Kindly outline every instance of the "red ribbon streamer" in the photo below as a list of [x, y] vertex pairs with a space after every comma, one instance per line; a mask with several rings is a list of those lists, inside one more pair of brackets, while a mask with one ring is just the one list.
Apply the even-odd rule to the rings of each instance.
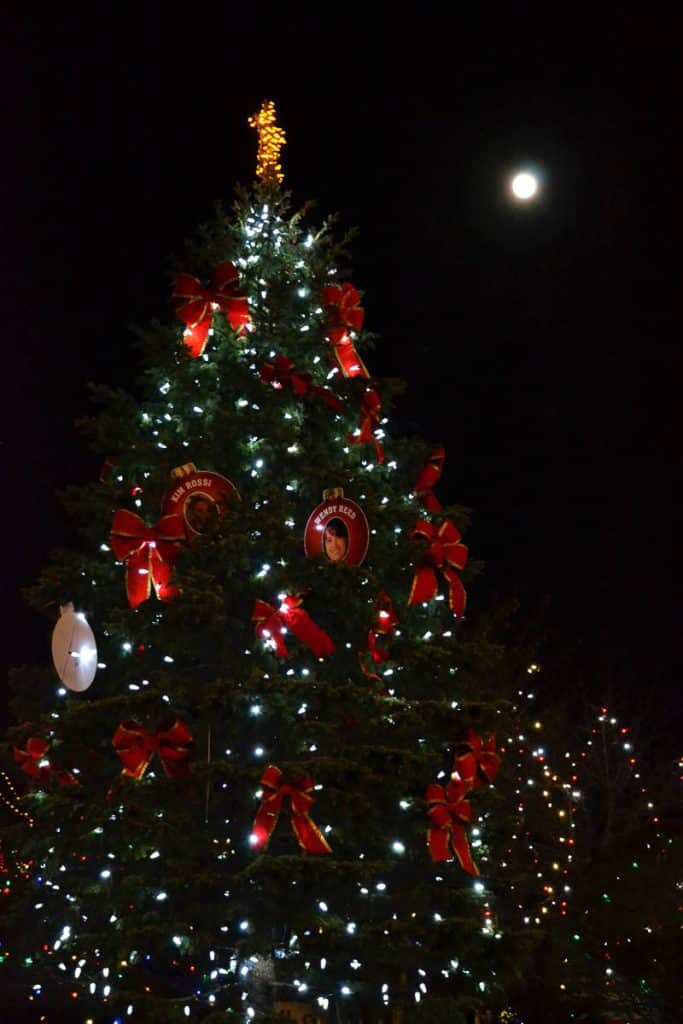
[[126, 562], [126, 589], [130, 606], [135, 608], [149, 598], [153, 585], [158, 599], [167, 602], [173, 600], [178, 591], [170, 582], [173, 564], [180, 546], [186, 539], [183, 519], [178, 515], [164, 515], [154, 527], [148, 527], [138, 514], [120, 508], [115, 512], [110, 535], [110, 542], [118, 560]]
[[374, 435], [374, 431], [380, 421], [381, 400], [376, 388], [365, 386], [362, 397], [358, 433], [349, 434], [347, 439], [350, 444], [372, 443], [375, 447], [378, 462], [382, 463], [385, 457], [382, 445]]
[[173, 298], [179, 301], [177, 312], [180, 319], [185, 323], [186, 329], [183, 340], [191, 356], [197, 358], [202, 355], [208, 338], [214, 309], [218, 308], [222, 311], [235, 331], [241, 331], [250, 321], [247, 299], [239, 290], [237, 269], [232, 262], [227, 261], [217, 266], [212, 272], [209, 287], [204, 287], [197, 277], [184, 273], [176, 276]]
[[290, 802], [290, 819], [293, 830], [302, 849], [311, 854], [328, 854], [332, 852], [326, 840], [310, 817], [308, 812], [314, 801], [313, 792], [313, 780], [309, 774], [291, 783], [283, 781], [284, 777], [280, 769], [270, 764], [265, 770], [261, 780], [266, 792], [255, 818], [252, 831], [252, 845], [261, 851], [267, 847], [273, 831], [277, 823], [284, 798], [288, 795]]
[[345, 377], [370, 376], [364, 363], [355, 348], [349, 330], [360, 331], [364, 321], [364, 311], [360, 304], [360, 293], [350, 284], [345, 282], [342, 286], [332, 285], [323, 288], [322, 300], [327, 316], [327, 336], [338, 364]]
[[479, 871], [472, 858], [464, 825], [469, 823], [471, 819], [470, 803], [465, 798], [469, 788], [467, 784], [461, 781], [452, 781], [446, 787], [436, 784], [428, 785], [425, 795], [430, 825], [428, 832], [428, 843], [432, 860], [439, 862], [457, 858], [462, 868], [471, 875], [479, 876]]
[[[23, 748], [14, 746], [13, 753], [15, 761], [25, 773], [32, 778], [37, 786], [47, 786], [51, 778], [55, 778], [61, 785], [72, 785], [77, 783], [77, 779], [71, 772], [53, 767], [49, 762], [46, 755], [50, 745], [49, 741], [39, 737], [30, 737]], [[40, 761], [48, 761], [42, 765]]]
[[437, 447], [431, 452], [418, 476], [413, 489], [416, 496], [421, 498], [423, 505], [430, 511], [440, 511], [442, 506], [439, 500], [433, 493], [433, 488], [440, 478], [442, 473], [445, 460], [445, 448]]
[[454, 755], [454, 772], [472, 788], [476, 788], [487, 783], [493, 783], [501, 764], [501, 758], [496, 752], [495, 735], [483, 741], [474, 728], [469, 728], [464, 741], [460, 744], [461, 752]]
[[330, 389], [314, 384], [309, 374], [296, 372], [294, 363], [282, 354], [276, 356], [274, 361], [264, 363], [260, 372], [260, 379], [265, 383], [270, 384], [279, 389], [289, 385], [296, 397], [302, 397], [309, 393], [319, 396], [334, 412], [341, 412], [343, 408], [343, 403]]
[[283, 628], [290, 631], [299, 639], [308, 646], [316, 657], [327, 657], [335, 651], [335, 645], [327, 633], [315, 624], [306, 611], [302, 608], [303, 596], [287, 595], [277, 609], [263, 600], [256, 600], [252, 612], [252, 620], [256, 620], [256, 635], [274, 644], [276, 654], [280, 657], [288, 657], [289, 653], [283, 640]]
[[463, 585], [455, 570], [464, 568], [468, 558], [468, 548], [461, 543], [461, 535], [453, 523], [448, 519], [438, 527], [424, 520], [419, 520], [409, 535], [412, 541], [426, 541], [428, 545], [422, 565], [416, 569], [409, 598], [408, 604], [412, 605], [433, 599], [438, 591], [438, 579], [435, 569], [439, 570], [449, 584], [449, 605], [455, 616], [464, 614], [466, 595]]
[[124, 765], [122, 774], [138, 779], [143, 776], [154, 754], [157, 753], [168, 778], [177, 779], [186, 777], [189, 773], [189, 759], [194, 743], [192, 735], [181, 720], [176, 719], [170, 727], [160, 727], [150, 734], [135, 720], [127, 720], [119, 724], [111, 741]]

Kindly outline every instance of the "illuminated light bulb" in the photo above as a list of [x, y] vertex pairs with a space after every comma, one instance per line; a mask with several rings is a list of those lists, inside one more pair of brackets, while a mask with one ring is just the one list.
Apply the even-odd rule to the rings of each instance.
[[348, 985], [345, 985], [341, 986], [340, 991], [342, 995], [347, 996], [351, 994], [351, 990]]
[[156, 901], [163, 901], [167, 899], [168, 898], [168, 894], [164, 891], [160, 891], [155, 897]]

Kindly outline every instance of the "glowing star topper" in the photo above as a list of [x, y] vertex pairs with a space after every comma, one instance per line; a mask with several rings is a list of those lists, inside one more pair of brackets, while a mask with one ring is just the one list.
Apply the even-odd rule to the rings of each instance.
[[256, 174], [263, 182], [272, 182], [281, 183], [284, 177], [279, 159], [282, 146], [286, 144], [286, 137], [284, 131], [277, 125], [276, 118], [275, 103], [271, 100], [265, 100], [258, 113], [248, 119], [249, 126], [256, 128], [259, 139]]

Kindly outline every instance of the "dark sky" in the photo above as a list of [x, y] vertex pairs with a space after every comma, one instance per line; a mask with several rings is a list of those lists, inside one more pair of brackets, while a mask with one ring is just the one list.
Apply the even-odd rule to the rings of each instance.
[[[681, 428], [680, 201], [681, 19], [613, 17], [551, 21], [524, 12], [501, 20], [497, 12], [447, 24], [436, 4], [426, 4], [405, 23], [395, 11], [372, 18], [347, 10], [312, 20], [303, 10], [280, 15], [195, 12], [191, 26], [149, 6], [133, 18], [107, 9], [11, 21], [5, 28], [2, 87], [4, 150], [0, 179], [4, 247], [1, 296], [5, 360], [2, 446], [5, 481], [5, 663], [48, 659], [49, 626], [19, 605], [18, 587], [30, 581], [67, 530], [53, 496], [56, 486], [91, 479], [98, 470], [71, 424], [87, 410], [86, 381], [129, 384], [137, 371], [128, 323], [172, 316], [167, 261], [218, 199], [253, 177], [255, 141], [245, 122], [265, 95], [275, 98], [289, 140], [284, 156], [286, 180], [297, 200], [317, 199], [319, 215], [338, 210], [342, 227], [357, 225], [354, 282], [366, 292], [366, 325], [382, 337], [367, 362], [376, 374], [402, 377], [410, 386], [398, 409], [398, 426], [447, 445], [448, 459], [440, 496], [473, 508], [470, 550], [487, 563], [486, 577], [469, 595], [474, 602], [518, 585], [528, 608], [551, 594], [550, 621], [567, 651], [583, 649], [600, 665], [614, 653], [627, 686], [670, 694], [677, 682], [681, 555], [678, 503]], [[544, 173], [543, 199], [531, 207], [516, 207], [505, 198], [505, 176], [521, 162], [532, 162]], [[19, 525], [12, 495], [22, 498]]]

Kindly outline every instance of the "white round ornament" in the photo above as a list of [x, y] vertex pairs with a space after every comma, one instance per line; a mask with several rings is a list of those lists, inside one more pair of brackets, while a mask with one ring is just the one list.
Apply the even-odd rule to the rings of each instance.
[[52, 656], [55, 669], [65, 687], [76, 692], [83, 692], [92, 684], [97, 668], [97, 649], [94, 635], [83, 613], [75, 613], [73, 604], [70, 602], [60, 607], [61, 615], [54, 628], [52, 635]]

